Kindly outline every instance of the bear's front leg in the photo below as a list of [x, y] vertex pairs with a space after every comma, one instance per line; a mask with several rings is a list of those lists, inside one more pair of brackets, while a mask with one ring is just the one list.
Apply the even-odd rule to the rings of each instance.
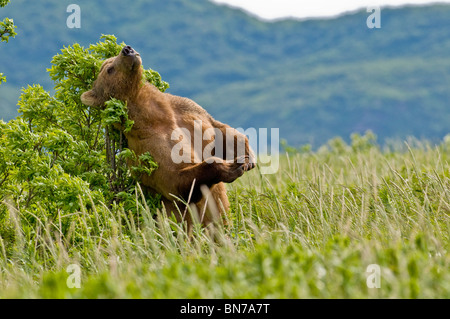
[[[236, 162], [244, 164], [244, 171], [248, 171], [252, 169], [256, 166], [256, 158], [249, 144], [248, 138], [237, 130], [217, 121], [215, 121], [216, 128], [220, 129], [221, 136], [219, 139], [216, 135], [216, 149], [221, 147], [221, 158], [230, 162]], [[217, 157], [217, 151], [216, 154]]]
[[178, 191], [182, 198], [186, 200], [190, 199], [190, 202], [195, 203], [202, 199], [201, 184], [210, 187], [221, 182], [230, 183], [243, 175], [246, 170], [248, 170], [248, 157], [244, 155], [244, 157], [234, 162], [229, 163], [218, 157], [210, 157], [201, 163], [189, 166], [184, 168], [180, 171]]

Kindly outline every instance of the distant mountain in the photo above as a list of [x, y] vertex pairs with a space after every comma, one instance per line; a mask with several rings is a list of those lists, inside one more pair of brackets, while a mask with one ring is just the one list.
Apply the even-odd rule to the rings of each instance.
[[113, 34], [140, 52], [145, 66], [157, 70], [171, 86], [169, 92], [194, 99], [218, 119], [235, 127], [280, 128], [280, 134], [291, 145], [310, 143], [317, 146], [338, 135], [347, 139], [351, 133], [372, 130], [383, 140], [387, 138], [404, 138], [410, 134], [420, 138], [439, 139], [450, 132], [450, 5], [439, 5], [382, 10], [382, 29], [370, 29], [366, 27], [367, 12], [363, 11], [327, 20], [263, 22], [238, 10], [214, 4], [206, 0], [138, 0], [131, 2], [111, 0], [90, 1], [78, 0], [77, 4], [81, 7], [81, 29], [66, 28], [67, 6], [74, 1], [56, 0], [34, 1], [14, 0], [0, 11], [0, 18], [9, 17], [14, 19], [18, 35], [8, 43], [0, 45], [0, 70], [7, 76], [8, 82], [0, 87], [0, 118], [7, 120], [15, 115], [18, 88], [38, 82], [48, 89], [53, 87], [46, 71], [52, 58], [63, 47], [77, 42], [85, 46], [98, 41], [101, 34]]

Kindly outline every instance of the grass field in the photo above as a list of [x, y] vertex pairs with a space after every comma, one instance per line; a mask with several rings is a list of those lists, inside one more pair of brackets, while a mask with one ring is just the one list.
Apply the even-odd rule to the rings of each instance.
[[[279, 173], [262, 176], [256, 168], [228, 187], [232, 208], [227, 217], [227, 225], [217, 230], [214, 241], [204, 229], [196, 228], [190, 240], [182, 227], [162, 215], [154, 219], [155, 211], [137, 201], [137, 214], [101, 205], [84, 205], [85, 209], [71, 216], [61, 213], [57, 220], [47, 220], [38, 216], [36, 226], [27, 225], [26, 211], [21, 211], [9, 204], [10, 222], [15, 234], [13, 243], [7, 238], [0, 239], [0, 298], [450, 298], [450, 143], [448, 139], [438, 146], [412, 141], [397, 148], [381, 150], [363, 137], [356, 137], [350, 146], [337, 139], [315, 152], [304, 150], [281, 157]], [[63, 231], [62, 225], [67, 218], [75, 218], [84, 226]], [[80, 288], [68, 288], [73, 281], [72, 263], [80, 272]], [[369, 265], [377, 265], [380, 273], [373, 272]]]

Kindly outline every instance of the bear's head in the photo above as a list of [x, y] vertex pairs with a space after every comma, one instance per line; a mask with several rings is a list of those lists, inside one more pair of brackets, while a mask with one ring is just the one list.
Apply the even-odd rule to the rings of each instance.
[[119, 55], [108, 59], [103, 62], [99, 74], [90, 91], [84, 92], [81, 96], [81, 101], [86, 105], [100, 107], [111, 98], [115, 98], [123, 101], [127, 101], [133, 98], [142, 83], [142, 76], [143, 70], [141, 66], [142, 62], [139, 53], [129, 46], [125, 46], [121, 51]]

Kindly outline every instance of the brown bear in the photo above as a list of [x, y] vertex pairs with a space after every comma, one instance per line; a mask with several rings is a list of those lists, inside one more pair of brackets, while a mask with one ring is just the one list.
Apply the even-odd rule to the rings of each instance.
[[[245, 135], [216, 120], [199, 105], [190, 99], [160, 92], [157, 88], [148, 82], [143, 81], [143, 69], [140, 54], [129, 46], [125, 46], [118, 56], [105, 60], [91, 90], [83, 93], [80, 98], [84, 104], [90, 106], [101, 107], [112, 97], [126, 102], [129, 118], [135, 122], [131, 130], [124, 133], [128, 141], [128, 147], [138, 155], [149, 152], [157, 163], [159, 167], [149, 175], [144, 175], [141, 179], [141, 184], [151, 192], [161, 194], [166, 212], [175, 214], [178, 221], [186, 220], [190, 229], [193, 222], [185, 207], [179, 202], [175, 204], [175, 199], [180, 198], [191, 204], [203, 225], [207, 225], [218, 220], [219, 215], [229, 210], [229, 204], [224, 183], [231, 183], [247, 171], [255, 167], [255, 158]], [[182, 157], [179, 151], [183, 151]]]

